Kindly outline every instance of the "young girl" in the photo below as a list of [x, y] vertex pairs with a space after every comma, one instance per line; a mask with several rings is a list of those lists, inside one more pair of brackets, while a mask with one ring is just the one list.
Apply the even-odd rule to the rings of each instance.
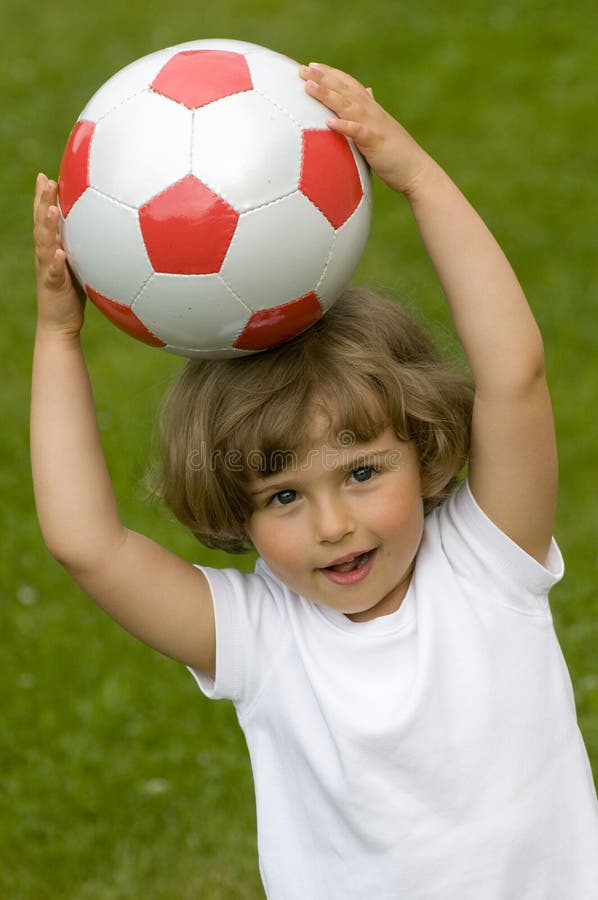
[[[34, 362], [31, 435], [34, 481], [40, 524], [49, 549], [93, 599], [135, 636], [189, 667], [205, 695], [233, 699], [248, 745], [255, 779], [261, 875], [271, 900], [432, 900], [585, 900], [598, 894], [598, 812], [588, 760], [576, 722], [571, 685], [552, 624], [546, 593], [562, 574], [562, 559], [551, 537], [556, 503], [556, 452], [541, 337], [517, 280], [492, 235], [446, 174], [356, 80], [325, 65], [301, 68], [307, 91], [338, 115], [328, 125], [354, 140], [377, 175], [406, 198], [443, 287], [476, 387], [441, 361], [419, 330], [392, 302], [350, 291], [315, 326], [285, 346], [247, 359], [188, 363], [167, 399], [163, 418], [164, 452], [162, 494], [180, 518], [203, 542], [237, 552], [252, 545], [260, 557], [254, 574], [194, 567], [121, 523], [99, 440], [93, 403], [79, 338], [84, 314], [57, 237], [56, 185], [40, 174], [34, 201], [39, 313]], [[466, 457], [469, 461], [467, 481], [451, 490]]]

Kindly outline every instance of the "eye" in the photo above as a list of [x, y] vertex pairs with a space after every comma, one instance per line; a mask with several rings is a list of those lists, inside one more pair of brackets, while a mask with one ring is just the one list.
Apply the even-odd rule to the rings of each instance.
[[275, 506], [285, 506], [294, 502], [297, 497], [297, 492], [290, 489], [285, 489], [274, 494], [268, 501], [268, 505]]
[[369, 465], [367, 466], [361, 466], [353, 470], [350, 477], [357, 483], [363, 483], [369, 481], [377, 471], [373, 466]]

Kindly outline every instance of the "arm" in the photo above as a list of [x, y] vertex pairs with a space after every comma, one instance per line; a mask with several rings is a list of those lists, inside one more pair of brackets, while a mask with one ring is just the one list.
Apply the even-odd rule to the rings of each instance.
[[205, 576], [191, 565], [121, 523], [98, 432], [92, 393], [80, 342], [84, 301], [73, 285], [58, 236], [59, 212], [56, 203], [56, 184], [39, 175], [34, 204], [34, 234], [36, 257], [38, 302], [38, 320], [34, 352], [31, 409], [31, 452], [34, 489], [39, 523], [48, 549], [81, 587], [121, 625], [144, 642], [171, 657], [213, 675], [215, 664], [215, 630], [210, 592]]
[[370, 91], [345, 74], [318, 64], [301, 70], [308, 93], [322, 101], [340, 117], [329, 122], [331, 128], [353, 139], [372, 167], [391, 188], [406, 195], [424, 243], [444, 291], [458, 335], [470, 365], [476, 388], [472, 424], [469, 478], [472, 492], [488, 516], [529, 554], [544, 563], [554, 525], [557, 479], [556, 449], [551, 406], [545, 378], [541, 336], [517, 278], [495, 239], [454, 183], [393, 117], [377, 104]]

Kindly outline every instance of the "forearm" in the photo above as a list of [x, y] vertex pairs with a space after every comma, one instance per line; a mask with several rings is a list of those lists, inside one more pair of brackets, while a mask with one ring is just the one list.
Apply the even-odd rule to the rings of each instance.
[[505, 255], [485, 224], [457, 187], [438, 165], [431, 161], [407, 196], [422, 238], [445, 294], [457, 332], [469, 362], [478, 392], [517, 389], [523, 384], [536, 379], [543, 367], [543, 352], [541, 336], [522, 289]]
[[99, 437], [90, 384], [78, 337], [72, 334], [48, 333], [39, 328], [34, 351], [31, 421], [31, 443], [34, 488], [40, 526], [49, 549], [90, 597], [111, 617], [137, 638], [174, 659], [214, 676], [215, 666], [215, 639], [213, 609], [208, 582], [197, 569], [149, 539], [123, 527], [120, 520]]
[[44, 539], [52, 554], [69, 569], [82, 569], [93, 565], [98, 556], [108, 551], [124, 535], [100, 440], [90, 382], [78, 337], [38, 329], [34, 352], [31, 407], [31, 449], [33, 481], [38, 517]]
[[401, 125], [375, 101], [370, 91], [346, 74], [321, 64], [312, 63], [300, 71], [308, 93], [328, 106], [339, 117], [328, 121], [330, 128], [354, 140], [374, 171], [394, 190], [405, 195], [409, 201], [426, 248], [444, 290], [457, 331], [472, 370], [478, 395], [492, 396], [518, 392], [521, 386], [536, 381], [543, 368], [543, 354], [541, 338], [522, 290], [504, 254], [484, 223], [452, 181]]

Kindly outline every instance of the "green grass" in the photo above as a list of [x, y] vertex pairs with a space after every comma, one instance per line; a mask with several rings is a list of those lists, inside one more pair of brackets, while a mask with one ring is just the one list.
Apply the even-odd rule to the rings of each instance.
[[[9, 900], [217, 900], [262, 897], [257, 869], [252, 788], [245, 748], [230, 705], [203, 702], [188, 673], [129, 638], [86, 600], [44, 550], [35, 521], [28, 463], [28, 384], [35, 311], [29, 229], [31, 192], [37, 170], [55, 174], [68, 132], [88, 97], [118, 68], [154, 49], [198, 37], [233, 37], [269, 45], [303, 61], [317, 58], [347, 69], [368, 84], [455, 177], [493, 228], [517, 269], [544, 334], [560, 444], [562, 486], [557, 533], [569, 569], [552, 596], [556, 627], [572, 674], [581, 724], [595, 773], [598, 769], [598, 636], [596, 458], [598, 443], [594, 408], [598, 394], [598, 260], [595, 252], [598, 144], [595, 108], [596, 6], [587, 0], [566, 7], [553, 1], [423, 0], [420, 4], [374, 0], [366, 4], [224, 0], [217, 4], [139, 2], [33, 4], [32, 0], [3, 0], [2, 114], [0, 118], [1, 282], [0, 593], [2, 728], [0, 732], [0, 896]], [[125, 521], [192, 560], [222, 565], [226, 556], [204, 551], [157, 507], [144, 501], [142, 485], [156, 403], [179, 361], [135, 343], [114, 330], [91, 309], [85, 339], [106, 450]], [[403, 202], [378, 184], [373, 232], [357, 277], [406, 296], [444, 332], [448, 325], [439, 291]]]

